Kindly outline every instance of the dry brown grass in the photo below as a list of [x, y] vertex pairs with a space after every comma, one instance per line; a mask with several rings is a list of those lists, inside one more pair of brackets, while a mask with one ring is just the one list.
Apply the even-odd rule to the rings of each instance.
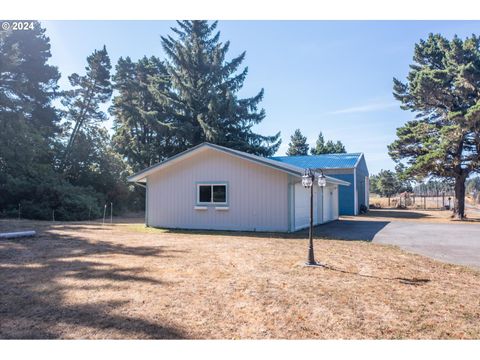
[[23, 221], [18, 224], [0, 221], [0, 231], [31, 228], [39, 230], [40, 236], [35, 238], [0, 241], [0, 338], [233, 338], [319, 338], [323, 339], [404, 338], [480, 338], [480, 272], [464, 267], [445, 264], [392, 247], [363, 242], [315, 240], [317, 258], [327, 263], [330, 268], [312, 268], [301, 266], [307, 250], [303, 234], [292, 236], [280, 236], [273, 234], [214, 233], [177, 232], [143, 228], [139, 223], [106, 226], [83, 224], [53, 224]]

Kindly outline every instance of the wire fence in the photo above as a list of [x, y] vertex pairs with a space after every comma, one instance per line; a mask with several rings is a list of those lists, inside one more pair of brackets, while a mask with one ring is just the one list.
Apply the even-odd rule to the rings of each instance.
[[[92, 207], [90, 206], [88, 215], [88, 219], [86, 221], [94, 223], [102, 223], [102, 225], [109, 224], [114, 224], [113, 211], [113, 202], [109, 202], [104, 204], [103, 218], [92, 218]], [[17, 209], [17, 214], [16, 219], [19, 221], [23, 219], [22, 212], [22, 206], [19, 202]], [[52, 215], [50, 221], [54, 223], [59, 221], [59, 218], [56, 219], [56, 210], [52, 209]]]
[[432, 210], [449, 210], [453, 208], [455, 201], [455, 196], [452, 194], [446, 194], [445, 193], [436, 195], [422, 194], [400, 195], [398, 198], [398, 206], [400, 207], [417, 209]]
[[412, 209], [435, 210], [449, 210], [453, 208], [455, 201], [455, 196], [450, 193], [432, 194], [410, 193], [404, 193], [389, 197], [380, 197], [374, 194], [371, 194], [370, 201], [370, 208], [395, 208]]

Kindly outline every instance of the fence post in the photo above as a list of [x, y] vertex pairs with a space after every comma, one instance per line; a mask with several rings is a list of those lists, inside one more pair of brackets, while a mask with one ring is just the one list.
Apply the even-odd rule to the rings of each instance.
[[111, 202], [111, 214], [110, 218], [111, 222], [109, 223], [113, 224], [113, 202]]
[[105, 220], [106, 212], [107, 204], [105, 204], [104, 207], [103, 219], [102, 226], [105, 224]]

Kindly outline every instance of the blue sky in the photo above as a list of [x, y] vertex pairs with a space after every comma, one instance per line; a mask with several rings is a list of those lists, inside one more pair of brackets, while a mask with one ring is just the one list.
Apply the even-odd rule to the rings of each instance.
[[[265, 88], [265, 98], [262, 103], [267, 115], [263, 123], [255, 127], [255, 131], [267, 135], [281, 131], [283, 143], [276, 155], [284, 155], [291, 134], [299, 127], [312, 146], [321, 130], [326, 139], [341, 140], [349, 152], [364, 152], [370, 172], [375, 173], [382, 169], [393, 169], [394, 165], [387, 153], [387, 145], [395, 140], [395, 129], [412, 118], [412, 114], [401, 110], [392, 95], [392, 78], [405, 79], [413, 53], [414, 44], [432, 32], [451, 37], [456, 34], [462, 37], [480, 33], [480, 21], [220, 21], [218, 28], [221, 32], [221, 41], [230, 40], [230, 58], [245, 50], [247, 54], [244, 64], [250, 69], [240, 96], [254, 96], [261, 88]], [[74, 72], [83, 73], [87, 55], [106, 44], [113, 66], [120, 56], [129, 56], [135, 60], [145, 55], [164, 56], [160, 41], [160, 35], [171, 34], [170, 27], [176, 24], [172, 21], [44, 21], [52, 48], [51, 63], [58, 66], [62, 74], [61, 85], [68, 88], [67, 76]], [[108, 121], [105, 126], [110, 127], [112, 121]]]

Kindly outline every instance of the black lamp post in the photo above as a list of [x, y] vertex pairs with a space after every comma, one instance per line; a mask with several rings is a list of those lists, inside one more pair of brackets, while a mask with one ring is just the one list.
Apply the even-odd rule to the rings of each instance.
[[[310, 188], [310, 215], [309, 238], [309, 243], [308, 256], [307, 260], [306, 265], [311, 266], [317, 266], [318, 264], [315, 260], [314, 254], [313, 239], [313, 190], [315, 178], [315, 172], [308, 168], [309, 169], [305, 169], [305, 173], [302, 177], [302, 184], [306, 189]], [[326, 184], [326, 179], [324, 175], [322, 170], [320, 170], [321, 174], [318, 178], [318, 186], [323, 188]], [[323, 215], [323, 207], [322, 209], [322, 217]], [[323, 199], [323, 192], [322, 197]]]

